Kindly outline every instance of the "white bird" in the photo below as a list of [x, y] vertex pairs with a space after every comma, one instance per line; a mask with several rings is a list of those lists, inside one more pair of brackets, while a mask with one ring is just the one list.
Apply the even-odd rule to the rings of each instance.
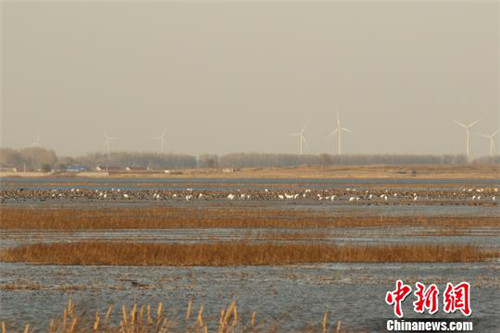
[[350, 197], [349, 200], [349, 202], [353, 202], [356, 198], [354, 197]]
[[283, 200], [284, 198], [284, 196], [280, 194], [278, 195], [279, 199]]
[[235, 197], [235, 195], [231, 193], [232, 194], [230, 194], [226, 197], [230, 200], [233, 200]]
[[123, 196], [125, 199], [129, 198], [128, 194], [124, 193]]

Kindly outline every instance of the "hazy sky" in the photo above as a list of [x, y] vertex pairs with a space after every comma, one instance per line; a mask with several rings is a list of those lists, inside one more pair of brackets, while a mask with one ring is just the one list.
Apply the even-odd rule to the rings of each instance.
[[[42, 144], [62, 154], [74, 155], [103, 150], [103, 129], [119, 139], [111, 143], [113, 150], [158, 150], [158, 143], [149, 139], [167, 129], [168, 150], [193, 154], [239, 152], [297, 152], [297, 139], [291, 136], [309, 119], [306, 135], [310, 153], [333, 152], [334, 141], [325, 137], [332, 131], [336, 110], [340, 110], [342, 124], [356, 133], [343, 135], [343, 153], [463, 153], [465, 144], [465, 131], [453, 123], [452, 119], [468, 122], [483, 117], [475, 131], [489, 133], [499, 128], [500, 100], [500, 6], [498, 2], [480, 3], [427, 1], [423, 3], [365, 2], [269, 3], [175, 2], [17, 2], [3, 1], [1, 7], [1, 59], [2, 63], [1, 145], [18, 148], [29, 145], [39, 136]], [[488, 153], [488, 140], [476, 135], [472, 137], [473, 155]]]

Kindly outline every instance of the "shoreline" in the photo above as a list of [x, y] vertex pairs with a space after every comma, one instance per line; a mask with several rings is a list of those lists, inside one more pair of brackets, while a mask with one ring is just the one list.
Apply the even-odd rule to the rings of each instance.
[[50, 172], [46, 173], [38, 172], [0, 172], [0, 178], [9, 179], [18, 178], [37, 179], [42, 178], [113, 179], [121, 178], [164, 179], [192, 179], [201, 178], [224, 179], [340, 179], [344, 178], [357, 179], [486, 179], [498, 179], [500, 175], [500, 165], [382, 165], [360, 166], [332, 166], [328, 167], [310, 166], [283, 168], [245, 168], [232, 172], [224, 172], [220, 169], [188, 169], [182, 170], [182, 174], [167, 174], [160, 171], [154, 172], [130, 172], [124, 171], [108, 173], [104, 172]]

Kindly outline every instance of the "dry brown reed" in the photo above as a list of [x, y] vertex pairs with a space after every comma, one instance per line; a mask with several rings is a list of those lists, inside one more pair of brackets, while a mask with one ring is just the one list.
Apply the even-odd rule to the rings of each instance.
[[[192, 320], [186, 315], [185, 321], [171, 318], [162, 312], [162, 303], [158, 303], [155, 316], [151, 315], [151, 304], [147, 304], [148, 314], [144, 316], [145, 305], [139, 307], [135, 302], [130, 310], [123, 304], [118, 319], [118, 323], [112, 320], [113, 306], [109, 307], [105, 315], [101, 316], [100, 312], [96, 310], [93, 316], [77, 315], [75, 311], [75, 304], [69, 299], [61, 318], [51, 319], [47, 333], [81, 333], [85, 332], [122, 333], [148, 333], [173, 332], [196, 333], [206, 333], [210, 332], [219, 333], [250, 332], [254, 333], [267, 332], [276, 332], [278, 327], [276, 322], [265, 323], [256, 319], [256, 311], [252, 312], [251, 320], [242, 320], [238, 313], [238, 308], [234, 300], [228, 307], [223, 307], [218, 318], [203, 318], [203, 304], [199, 309], [197, 318]], [[298, 328], [294, 332], [306, 332], [341, 333], [340, 321], [329, 320], [325, 312], [320, 326], [309, 323], [303, 323], [308, 326], [302, 329]], [[1, 321], [2, 333], [21, 331], [19, 327]], [[40, 331], [27, 323], [22, 330], [25, 333]], [[191, 301], [188, 306], [188, 311], [192, 305]]]
[[221, 266], [256, 265], [281, 265], [307, 263], [348, 262], [475, 262], [484, 261], [498, 256], [497, 252], [487, 250], [471, 245], [448, 245], [411, 243], [405, 244], [356, 245], [332, 245], [316, 243], [266, 243], [228, 242], [185, 244], [177, 244], [118, 242], [89, 242], [38, 244], [25, 245], [0, 251], [0, 261], [9, 262], [24, 262], [40, 264], [77, 265], [125, 265], [148, 266]]
[[118, 229], [160, 229], [183, 228], [312, 228], [339, 227], [432, 227], [445, 228], [496, 227], [500, 226], [500, 217], [464, 217], [412, 216], [407, 217], [346, 215], [333, 217], [325, 213], [305, 210], [295, 210], [224, 208], [217, 208], [209, 207], [203, 208], [185, 207], [110, 208], [86, 209], [62, 208], [57, 209], [17, 207], [2, 207], [0, 214], [0, 229], [34, 229], [63, 230]]

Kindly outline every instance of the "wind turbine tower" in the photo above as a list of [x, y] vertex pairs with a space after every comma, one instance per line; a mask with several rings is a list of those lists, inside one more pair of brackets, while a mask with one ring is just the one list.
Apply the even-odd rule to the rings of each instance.
[[160, 145], [160, 153], [164, 153], [166, 144], [167, 144], [165, 137], [167, 132], [167, 128], [165, 128], [163, 132], [162, 132], [160, 136], [150, 138], [153, 140], [158, 140]]
[[108, 134], [105, 130], [104, 132], [104, 144], [105, 150], [108, 156], [108, 160], [109, 158], [109, 157], [111, 149], [111, 141], [116, 140], [116, 138], [109, 135]]
[[336, 133], [337, 137], [337, 154], [340, 155], [341, 155], [341, 135], [343, 131], [345, 132], [352, 133], [354, 132], [350, 130], [341, 126], [339, 115], [338, 111], [337, 113], [336, 126], [333, 132], [329, 134], [327, 138], [329, 138], [335, 135]]
[[30, 144], [30, 147], [41, 148], [42, 148], [42, 145], [40, 140], [40, 136], [38, 134], [36, 140], [36, 141]]
[[308, 124], [309, 120], [303, 125], [303, 126], [300, 132], [290, 134], [293, 136], [297, 136], [299, 141], [298, 146], [299, 144], [299, 155], [303, 155], [303, 145], [304, 143], [307, 147], [308, 146], [307, 141], [304, 135], [305, 130]]
[[470, 148], [470, 131], [480, 120], [481, 119], [476, 119], [478, 120], [472, 122], [468, 124], [464, 124], [456, 120], [454, 120], [455, 123], [460, 126], [466, 129], [466, 156], [468, 161], [470, 158], [471, 149]]
[[497, 134], [498, 134], [498, 130], [497, 130], [490, 135], [483, 134], [479, 134], [479, 135], [489, 139], [490, 143], [490, 157], [492, 157], [494, 156], [495, 148], [495, 139], [494, 139]]

